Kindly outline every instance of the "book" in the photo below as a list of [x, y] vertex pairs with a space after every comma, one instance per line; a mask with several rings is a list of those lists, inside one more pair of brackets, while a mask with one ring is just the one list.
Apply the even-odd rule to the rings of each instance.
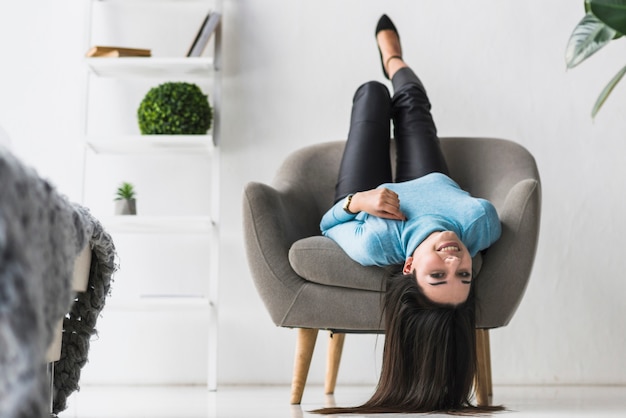
[[202, 55], [212, 35], [220, 22], [221, 14], [217, 12], [210, 11], [205, 18], [187, 54], [187, 57], [198, 57]]
[[109, 46], [92, 46], [86, 54], [87, 57], [151, 57], [151, 50], [149, 49], [132, 48]]

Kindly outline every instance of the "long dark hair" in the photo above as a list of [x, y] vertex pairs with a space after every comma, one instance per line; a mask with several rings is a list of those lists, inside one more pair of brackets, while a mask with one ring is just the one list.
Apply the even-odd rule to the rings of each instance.
[[389, 278], [384, 304], [385, 340], [381, 373], [375, 394], [362, 406], [345, 408], [335, 407], [320, 409], [312, 412], [325, 414], [348, 413], [374, 414], [379, 413], [424, 413], [435, 412], [467, 414], [499, 411], [505, 409], [500, 406], [474, 406], [470, 401], [476, 369], [475, 304], [473, 285], [466, 303], [455, 306], [433, 303], [422, 293], [414, 274], [393, 276]]

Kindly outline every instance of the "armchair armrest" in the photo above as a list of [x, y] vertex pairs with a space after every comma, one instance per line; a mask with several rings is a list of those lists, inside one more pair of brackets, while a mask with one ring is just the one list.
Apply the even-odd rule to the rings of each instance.
[[305, 193], [300, 197], [288, 190], [282, 192], [266, 184], [251, 182], [244, 188], [243, 205], [243, 213], [245, 244], [247, 257], [256, 287], [275, 324], [281, 325], [285, 314], [302, 286], [306, 283], [291, 267], [288, 256], [291, 245], [299, 239], [308, 236], [319, 234], [319, 226], [313, 227], [319, 220], [319, 216], [312, 212], [312, 208], [307, 207]]
[[[494, 328], [507, 325], [518, 307], [526, 288], [535, 256], [538, 238], [540, 221], [540, 182], [536, 179], [524, 179], [515, 184], [509, 191], [499, 214], [502, 225], [502, 234], [499, 240], [485, 252], [483, 268], [477, 278], [477, 328]], [[481, 303], [482, 299], [490, 303]]]

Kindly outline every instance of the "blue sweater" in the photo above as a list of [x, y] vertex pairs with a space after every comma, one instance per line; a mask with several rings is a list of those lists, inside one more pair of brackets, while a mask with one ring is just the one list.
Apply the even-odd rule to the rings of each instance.
[[385, 219], [362, 212], [352, 216], [343, 210], [343, 200], [334, 205], [322, 218], [320, 226], [323, 234], [337, 242], [351, 258], [363, 265], [373, 265], [384, 266], [404, 263], [407, 257], [412, 255], [417, 246], [427, 238], [431, 233], [439, 231], [453, 231], [467, 247], [472, 257], [495, 242], [501, 234], [500, 222], [496, 210], [488, 200], [473, 197], [459, 187], [457, 183], [442, 173], [432, 173], [417, 179], [400, 183], [391, 183], [380, 185], [397, 193], [400, 199], [401, 210], [408, 220], [402, 221]]

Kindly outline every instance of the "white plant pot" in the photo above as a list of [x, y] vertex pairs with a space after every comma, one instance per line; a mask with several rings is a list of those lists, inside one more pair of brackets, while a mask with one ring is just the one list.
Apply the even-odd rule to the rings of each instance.
[[136, 199], [123, 199], [121, 200], [115, 200], [115, 215], [137, 215], [136, 208]]

